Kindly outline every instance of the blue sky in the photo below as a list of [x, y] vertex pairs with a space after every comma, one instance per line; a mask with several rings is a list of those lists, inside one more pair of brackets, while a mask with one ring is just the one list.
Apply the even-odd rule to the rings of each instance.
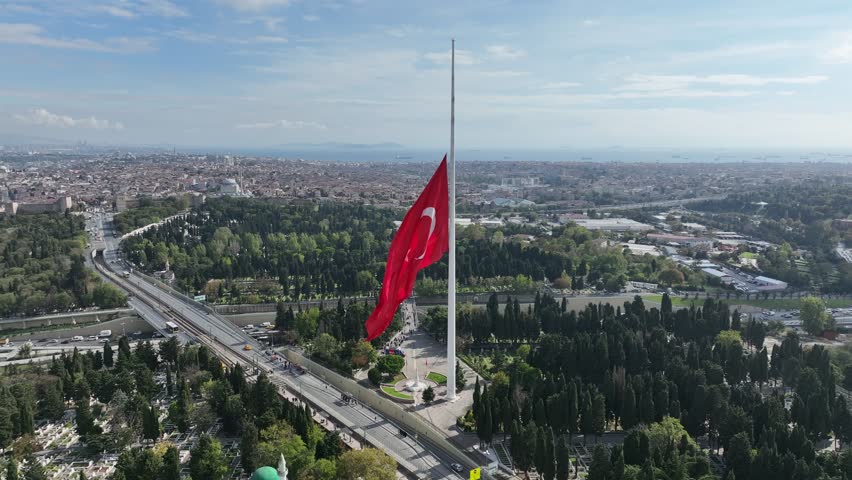
[[852, 147], [852, 4], [845, 1], [606, 1], [564, 1], [234, 0], [3, 0], [0, 11], [0, 133], [116, 144], [160, 144], [260, 147], [292, 143], [394, 143], [442, 150], [448, 143], [450, 37], [457, 40], [457, 146], [467, 148], [590, 148], [607, 147], [827, 149]]

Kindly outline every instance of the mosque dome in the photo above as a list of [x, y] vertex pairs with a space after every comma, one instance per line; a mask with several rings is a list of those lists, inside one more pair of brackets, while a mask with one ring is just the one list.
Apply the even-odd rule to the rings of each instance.
[[276, 469], [267, 465], [256, 470], [252, 475], [250, 480], [279, 480], [279, 475]]

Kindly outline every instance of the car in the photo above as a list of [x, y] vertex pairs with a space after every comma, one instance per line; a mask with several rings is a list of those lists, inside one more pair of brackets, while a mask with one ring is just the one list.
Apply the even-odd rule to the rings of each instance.
[[451, 469], [456, 472], [458, 473], [462, 473], [464, 471], [464, 467], [461, 464], [457, 463], [452, 463], [451, 465]]

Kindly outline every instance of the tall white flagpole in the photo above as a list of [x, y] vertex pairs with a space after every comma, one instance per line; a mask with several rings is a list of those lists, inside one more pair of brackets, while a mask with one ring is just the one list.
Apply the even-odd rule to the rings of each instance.
[[454, 38], [451, 49], [451, 109], [450, 146], [448, 171], [449, 179], [449, 229], [448, 236], [449, 246], [448, 269], [448, 318], [447, 341], [447, 400], [452, 401], [456, 400], [456, 378], [455, 374], [456, 356], [456, 268], [455, 215], [455, 205], [456, 201], [455, 188], [455, 172], [454, 137], [454, 105], [455, 101], [454, 86]]

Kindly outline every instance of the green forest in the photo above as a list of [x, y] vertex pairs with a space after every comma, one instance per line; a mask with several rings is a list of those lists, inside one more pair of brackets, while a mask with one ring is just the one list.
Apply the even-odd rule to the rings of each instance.
[[[461, 308], [459, 325], [462, 343], [499, 345], [488, 354], [467, 353], [463, 358], [489, 381], [475, 387], [473, 409], [458, 421], [461, 427], [475, 432], [486, 445], [511, 435], [511, 454], [519, 469], [535, 468], [546, 479], [568, 479], [568, 446], [573, 435], [583, 435], [589, 445], [606, 432], [619, 431], [627, 433], [622, 446], [596, 446], [589, 478], [601, 480], [636, 480], [669, 479], [822, 480], [847, 478], [852, 472], [852, 451], [845, 448], [852, 439], [852, 419], [844, 397], [836, 390], [837, 370], [824, 346], [804, 347], [796, 333], [790, 333], [769, 352], [764, 344], [766, 333], [764, 326], [733, 311], [724, 303], [708, 299], [698, 307], [673, 311], [670, 298], [664, 296], [661, 308], [647, 308], [640, 297], [622, 305], [590, 304], [576, 312], [551, 297], [541, 296], [526, 310], [510, 299], [502, 312], [494, 296], [485, 309]], [[435, 307], [424, 324], [433, 331], [445, 321], [445, 309]], [[697, 444], [720, 456], [726, 466], [721, 475], [713, 471], [707, 455]]]
[[262, 466], [276, 466], [281, 453], [287, 458], [291, 478], [316, 480], [357, 479], [367, 471], [387, 471], [384, 477], [370, 476], [377, 480], [393, 480], [396, 467], [394, 460], [378, 450], [346, 451], [338, 433], [327, 433], [313, 420], [310, 408], [283, 400], [265, 374], [261, 372], [253, 383], [247, 380], [248, 374], [238, 365], [229, 369], [203, 345], [180, 345], [176, 338], [171, 338], [156, 348], [148, 341], [139, 341], [134, 349], [126, 337], [121, 337], [116, 348], [107, 343], [102, 351], [61, 355], [45, 367], [36, 365], [6, 366], [0, 381], [0, 448], [7, 448], [7, 459], [2, 468], [8, 478], [47, 479], [50, 472], [33, 459], [35, 453], [57, 445], [39, 445], [33, 431], [40, 420], [59, 422], [69, 407], [75, 410], [74, 429], [81, 439], [83, 452], [92, 456], [102, 453], [118, 454], [118, 462], [110, 480], [180, 480], [182, 467], [176, 445], [161, 440], [164, 431], [192, 432], [199, 436], [188, 463], [191, 479], [219, 479], [231, 474], [230, 458], [225, 457], [220, 439], [205, 433], [219, 420], [223, 436], [240, 440], [240, 456], [236, 461], [246, 473]]
[[[350, 295], [375, 294], [380, 285], [389, 244], [395, 230], [393, 221], [403, 217], [401, 211], [372, 207], [341, 204], [290, 204], [258, 199], [217, 198], [192, 211], [186, 219], [178, 219], [124, 241], [122, 247], [127, 258], [149, 272], [161, 270], [168, 265], [175, 273], [178, 285], [183, 290], [207, 294], [208, 301], [224, 303], [252, 303], [311, 298], [333, 298]], [[704, 276], [680, 270], [668, 259], [630, 256], [617, 246], [611, 246], [598, 235], [575, 225], [556, 228], [548, 234], [538, 229], [531, 233], [518, 233], [516, 227], [489, 229], [474, 225], [458, 230], [458, 277], [463, 291], [533, 291], [544, 282], [552, 282], [558, 288], [618, 291], [630, 280], [670, 282], [672, 270], [678, 270], [675, 277], [685, 289], [700, 288]], [[446, 259], [423, 270], [417, 288], [420, 295], [439, 294], [446, 291]]]
[[111, 308], [125, 305], [126, 297], [119, 290], [105, 283], [85, 266], [84, 256], [87, 239], [83, 218], [77, 215], [36, 214], [0, 218], [0, 296], [0, 316], [43, 314], [93, 306]]
[[120, 233], [126, 233], [143, 226], [158, 222], [162, 220], [178, 213], [188, 207], [188, 199], [184, 196], [179, 197], [171, 197], [161, 200], [155, 200], [148, 198], [144, 198], [140, 199], [139, 206], [117, 214], [113, 218], [113, 222], [115, 230]]

